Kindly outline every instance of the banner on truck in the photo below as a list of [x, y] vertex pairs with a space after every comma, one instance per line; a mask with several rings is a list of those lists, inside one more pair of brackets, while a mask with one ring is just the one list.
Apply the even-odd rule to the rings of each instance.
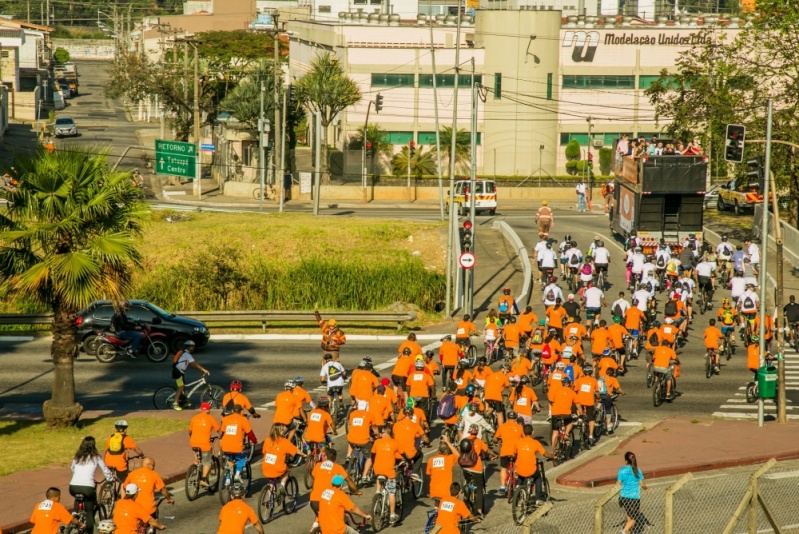
[[619, 206], [619, 223], [622, 229], [630, 233], [633, 229], [634, 213], [634, 193], [625, 187], [621, 187], [620, 191]]

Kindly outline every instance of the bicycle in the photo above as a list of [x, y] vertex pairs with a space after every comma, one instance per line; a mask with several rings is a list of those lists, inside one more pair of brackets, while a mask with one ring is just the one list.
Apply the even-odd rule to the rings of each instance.
[[[759, 388], [757, 380], [748, 382], [746, 389], [746, 402], [750, 404], [754, 403], [758, 400], [759, 396]], [[771, 366], [775, 359], [770, 352], [767, 352], [764, 357], [764, 362], [766, 366]]]
[[602, 434], [614, 431], [619, 427], [619, 417], [615, 402], [618, 397], [618, 393], [615, 393], [610, 396], [611, 400], [610, 419], [610, 425], [607, 424], [608, 414], [603, 402], [600, 401], [596, 406], [595, 413], [594, 440], [599, 440]]
[[[200, 398], [200, 403], [205, 402], [210, 403], [213, 409], [220, 409], [222, 406], [222, 400], [226, 392], [222, 387], [210, 384], [207, 379], [207, 375], [203, 374], [200, 378], [185, 385], [185, 387], [189, 391], [184, 393], [180, 403], [185, 406], [191, 406], [190, 399], [197, 391], [201, 391]], [[172, 386], [162, 386], [157, 389], [153, 396], [153, 404], [156, 409], [172, 409], [174, 403], [176, 392], [176, 388]]]
[[491, 365], [494, 361], [498, 360], [499, 347], [501, 343], [501, 338], [497, 339], [498, 338], [490, 339], [486, 338], [484, 344], [485, 348], [484, 355], [489, 365]]
[[290, 475], [285, 485], [285, 495], [280, 490], [279, 485], [281, 477], [267, 479], [266, 484], [260, 494], [258, 502], [258, 514], [260, 522], [264, 525], [276, 517], [276, 508], [281, 507], [285, 515], [293, 514], [296, 510], [299, 491], [299, 487], [296, 478]]
[[671, 372], [666, 380], [662, 379], [660, 373], [654, 373], [653, 396], [653, 403], [654, 407], [658, 407], [662, 404], [664, 400], [671, 400], [666, 398], [666, 383], [671, 382], [672, 399], [676, 386], [676, 382], [674, 379], [673, 374], [674, 366], [670, 365]]
[[655, 379], [653, 367], [651, 361], [647, 363], [646, 372], [646, 387], [649, 389], [654, 385]]
[[[428, 519], [425, 526], [424, 534], [428, 534], [434, 530], [438, 514], [437, 508], [427, 511]], [[475, 522], [480, 522], [480, 519], [473, 517], [460, 520], [458, 526], [460, 534], [467, 534], [469, 525]]]
[[543, 382], [545, 383], [547, 375], [547, 371], [544, 367], [540, 354], [536, 354], [534, 357], [531, 368], [531, 386], [536, 387]]
[[[371, 524], [372, 528], [375, 533], [379, 532], [390, 524], [390, 511], [389, 494], [386, 489], [386, 485], [388, 480], [386, 476], [381, 475], [376, 478], [381, 488], [377, 490], [372, 500], [372, 517]], [[397, 479], [395, 497], [396, 497], [395, 508], [395, 514], [398, 522], [402, 519], [403, 507], [403, 494], [401, 482], [403, 475], [401, 472], [397, 472], [396, 479]]]
[[[263, 192], [265, 199], [270, 200], [277, 198], [277, 194], [276, 190], [274, 186], [270, 184], [264, 184]], [[262, 195], [261, 188], [259, 184], [253, 191], [253, 198], [256, 200], [260, 200]]]
[[708, 307], [708, 294], [706, 288], [701, 288], [697, 293], [696, 297], [697, 297], [696, 305], [699, 309], [701, 315], [704, 315]]
[[573, 427], [567, 434], [565, 425], [562, 420], [558, 432], [558, 442], [555, 451], [555, 457], [553, 463], [554, 465], [558, 465], [573, 457], [574, 435], [574, 431]]
[[603, 291], [605, 291], [606, 277], [605, 279], [604, 269], [599, 269], [596, 275], [596, 287], [597, 287]]
[[337, 387], [328, 389], [328, 394], [331, 400], [331, 406], [330, 413], [337, 430], [347, 423], [348, 415], [348, 411], [344, 408], [344, 404], [341, 396], [343, 388]]
[[[97, 491], [97, 506], [100, 519], [112, 519], [114, 508], [118, 497], [122, 492], [122, 482], [117, 475], [117, 471], [114, 467], [109, 467], [109, 471], [113, 474], [113, 481], [104, 481], [99, 484]], [[128, 458], [129, 462], [142, 458], [142, 456], [133, 456]], [[129, 470], [135, 469], [137, 467], [131, 467]]]
[[[580, 446], [581, 450], [588, 450], [590, 447], [590, 441], [591, 435], [589, 422], [585, 415], [580, 415], [575, 422], [575, 426], [579, 429], [580, 439]], [[596, 433], [596, 424], [593, 432]], [[596, 415], [595, 418], [596, 421]]]
[[[137, 534], [154, 534], [158, 530], [152, 526], [147, 522], [143, 522], [139, 519], [137, 530]], [[159, 495], [156, 500], [156, 511], [152, 515], [153, 518], [158, 519], [160, 506], [166, 499], [161, 495]]]
[[[187, 470], [185, 481], [185, 491], [189, 501], [193, 501], [198, 497], [201, 486], [200, 481], [202, 473], [202, 464], [201, 466], [202, 453], [199, 448], [192, 448], [195, 455], [194, 462]], [[208, 486], [206, 488], [209, 494], [213, 494], [216, 490], [219, 484], [220, 464], [218, 452], [212, 451], [211, 468], [207, 477]], [[218, 440], [218, 437], [211, 438], [213, 448], [213, 441]]]
[[634, 329], [630, 331], [630, 336], [625, 337], [625, 352], [629, 359], [638, 359], [639, 355], [639, 330]]
[[[352, 456], [347, 467], [347, 472], [356, 485], [360, 486], [360, 482], [367, 473], [364, 473], [364, 469], [368, 453], [364, 451], [361, 446], [356, 446]], [[362, 447], [370, 447], [372, 442], [371, 441]]]
[[544, 464], [541, 460], [537, 460], [537, 470], [535, 475], [526, 478], [523, 483], [518, 486], [514, 492], [512, 503], [512, 516], [517, 525], [521, 525], [527, 517], [529, 513], [537, 507], [537, 499], [532, 498], [533, 485], [537, 477], [541, 477], [541, 492], [542, 502], [546, 502], [550, 494], [550, 487], [544, 471]]
[[[87, 520], [87, 513], [85, 507], [85, 496], [81, 494], [76, 494], [74, 497], [74, 509], [71, 515], [80, 523], [85, 525]], [[91, 532], [87, 532], [87, 528], [81, 528], [77, 525], [70, 524], [63, 527], [63, 534], [92, 534]], [[99, 501], [97, 509], [95, 513], [97, 520], [98, 516], [100, 520], [105, 519], [100, 512]]]
[[225, 460], [222, 466], [218, 487], [218, 495], [222, 506], [232, 500], [231, 491], [232, 486], [235, 481], [243, 481], [245, 488], [245, 496], [249, 494], [252, 483], [252, 472], [251, 461], [254, 451], [254, 444], [248, 442], [245, 446], [245, 450], [240, 457], [238, 453], [230, 454], [225, 453]]
[[719, 353], [720, 355], [721, 350], [717, 351], [714, 349], [708, 349], [705, 358], [705, 375], [707, 379], [710, 379], [713, 374], [720, 374]]
[[322, 463], [327, 460], [324, 451], [325, 446], [321, 443], [316, 443], [306, 458], [306, 463], [304, 477], [304, 485], [307, 490], [311, 490], [314, 482], [313, 470], [316, 464]]
[[514, 491], [518, 485], [518, 479], [516, 474], [515, 463], [515, 456], [510, 458], [511, 459], [507, 468], [507, 472], [508, 476], [506, 484], [506, 489], [507, 493], [506, 497], [508, 504], [512, 504]]
[[475, 337], [477, 334], [470, 334], [470, 338], [464, 339], [456, 339], [456, 343], [462, 347], [464, 355], [464, 358], [468, 363], [469, 368], [473, 368], [476, 364], [477, 360], [477, 349], [471, 341], [471, 337]]
[[[369, 525], [364, 517], [354, 515], [351, 511], [344, 511], [344, 521], [347, 526], [353, 529], [357, 532], [364, 532]], [[321, 534], [321, 528], [317, 526], [311, 532], [311, 534]]]

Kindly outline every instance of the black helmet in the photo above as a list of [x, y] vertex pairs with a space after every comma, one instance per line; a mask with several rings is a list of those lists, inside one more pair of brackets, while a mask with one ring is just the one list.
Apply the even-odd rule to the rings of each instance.
[[459, 443], [458, 447], [461, 454], [466, 454], [470, 453], [473, 449], [473, 445], [472, 440], [464, 438]]
[[468, 314], [466, 314], [463, 316], [463, 320], [465, 321], [469, 321], [471, 318], [472, 317]]
[[244, 497], [246, 491], [246, 487], [241, 481], [237, 481], [233, 483], [231, 489], [231, 493], [232, 497], [238, 499]]
[[573, 240], [572, 240], [570, 244], [572, 245], [570, 246], [576, 248], [577, 246], [577, 242]]
[[411, 353], [411, 349], [409, 347], [405, 347], [403, 350], [402, 354], [405, 355], [410, 355]]
[[571, 241], [571, 236], [570, 234], [566, 234], [564, 238], [564, 241], [569, 242]]

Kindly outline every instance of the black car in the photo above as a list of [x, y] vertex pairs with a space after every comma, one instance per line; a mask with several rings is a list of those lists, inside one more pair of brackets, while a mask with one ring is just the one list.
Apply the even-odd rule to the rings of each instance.
[[[177, 352], [189, 338], [199, 346], [207, 345], [210, 333], [205, 324], [197, 320], [173, 314], [165, 311], [150, 302], [139, 300], [129, 300], [130, 306], [126, 313], [129, 320], [135, 322], [139, 321], [151, 325], [154, 332], [161, 332], [165, 334], [171, 351]], [[112, 301], [96, 301], [80, 312], [75, 320], [78, 341], [82, 350], [88, 354], [95, 355], [97, 334], [109, 328], [114, 311]]]

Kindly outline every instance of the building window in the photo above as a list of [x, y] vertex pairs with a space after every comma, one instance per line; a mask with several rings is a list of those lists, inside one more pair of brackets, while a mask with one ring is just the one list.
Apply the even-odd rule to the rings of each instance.
[[387, 142], [394, 145], [407, 145], [413, 138], [413, 132], [409, 131], [396, 131], [394, 132], [386, 132], [385, 136], [383, 137], [383, 141]]
[[546, 96], [547, 100], [552, 100], [553, 96], [553, 73], [548, 73], [547, 76], [547, 86], [546, 90], [547, 94]]
[[414, 87], [414, 74], [393, 74], [373, 73], [371, 76], [371, 85], [374, 87]]
[[8, 58], [9, 56], [9, 51], [7, 50], [2, 50], [4, 51], [0, 52], [0, 57], [4, 58]]
[[501, 99], [502, 87], [502, 73], [495, 73], [494, 84], [494, 99]]
[[331, 6], [327, 5], [321, 5], [319, 6], [318, 7], [318, 12], [321, 13], [331, 13]]
[[563, 146], [567, 145], [571, 140], [575, 140], [582, 146], [586, 146], [588, 143], [588, 136], [587, 132], [585, 133], [560, 133], [560, 145]]
[[639, 86], [638, 84], [639, 89], [645, 89], [649, 88], [652, 84], [660, 79], [660, 75], [651, 76], [653, 75], [640, 75], [639, 78]]
[[635, 86], [635, 76], [613, 75], [563, 75], [562, 88], [587, 89], [633, 89]]
[[[437, 88], [453, 88], [454, 86], [455, 74], [440, 74], [436, 76], [436, 82]], [[419, 88], [433, 88], [433, 75], [421, 74], [419, 77]], [[459, 75], [458, 82], [459, 88], [471, 88], [471, 74]], [[475, 75], [474, 78], [475, 83], [482, 84], [482, 75]]]
[[422, 145], [428, 145], [434, 147], [436, 146], [436, 132], [419, 132], [417, 135], [417, 144]]

